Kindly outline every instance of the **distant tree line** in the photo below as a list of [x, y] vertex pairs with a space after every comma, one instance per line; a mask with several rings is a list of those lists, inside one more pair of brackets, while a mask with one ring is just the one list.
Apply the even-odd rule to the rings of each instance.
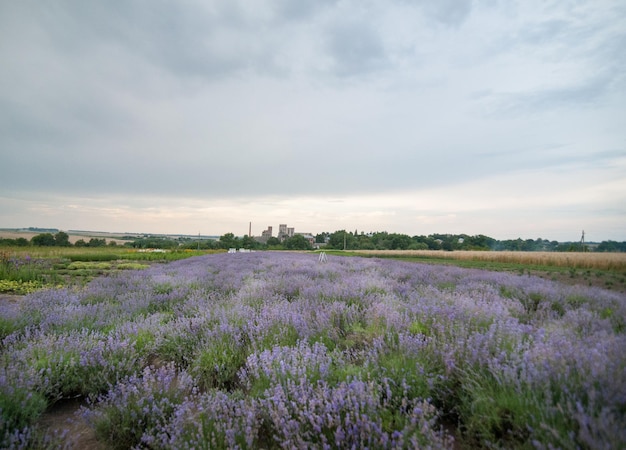
[[114, 241], [110, 241], [108, 245], [105, 239], [92, 238], [88, 241], [81, 239], [72, 244], [69, 239], [69, 235], [64, 232], [60, 231], [53, 234], [48, 232], [35, 235], [30, 240], [30, 241], [22, 237], [14, 239], [0, 238], [0, 246], [12, 246], [25, 247], [29, 246], [50, 247], [54, 246], [57, 247], [93, 247], [114, 246], [118, 244]]
[[[361, 233], [354, 231], [339, 230], [334, 232], [325, 232], [315, 235], [315, 245], [331, 249], [362, 250], [442, 250], [446, 251], [463, 250], [508, 251], [552, 251], [557, 252], [580, 251], [607, 252], [626, 252], [626, 242], [604, 241], [599, 243], [559, 242], [540, 238], [530, 239], [498, 240], [484, 235], [450, 234], [438, 234], [409, 236], [405, 234], [384, 232]], [[216, 239], [197, 239], [185, 237], [174, 238], [146, 235], [128, 242], [123, 246], [144, 249], [149, 248], [172, 249], [217, 249], [284, 250], [313, 250], [313, 245], [303, 236], [297, 234], [282, 241], [275, 237], [269, 238], [266, 243], [262, 243], [249, 236], [238, 237], [231, 233], [227, 233]], [[16, 246], [101, 247], [118, 245], [115, 241], [106, 242], [105, 238], [92, 238], [88, 241], [81, 239], [72, 244], [67, 233], [60, 231], [54, 234], [45, 232], [34, 236], [29, 240], [24, 238], [10, 239], [0, 239], [0, 246]]]
[[333, 233], [321, 233], [316, 236], [316, 243], [326, 243], [326, 248], [353, 250], [443, 250], [447, 251], [460, 250], [506, 251], [554, 251], [558, 252], [577, 251], [618, 252], [626, 252], [626, 242], [606, 241], [599, 243], [587, 243], [583, 245], [579, 242], [561, 242], [538, 238], [530, 239], [498, 240], [484, 235], [450, 234], [438, 234], [409, 236], [405, 234], [382, 232], [367, 233], [349, 232], [345, 230], [340, 230]]

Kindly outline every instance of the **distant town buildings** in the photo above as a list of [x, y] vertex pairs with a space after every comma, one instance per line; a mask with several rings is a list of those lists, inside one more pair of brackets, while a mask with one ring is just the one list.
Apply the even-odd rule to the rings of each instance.
[[272, 232], [273, 228], [272, 226], [268, 226], [268, 227], [266, 230], [262, 231], [261, 237], [264, 238], [265, 243], [271, 236], [272, 238]]
[[[306, 232], [300, 232], [296, 233], [294, 227], [288, 227], [287, 224], [280, 224], [278, 230], [277, 238], [281, 243], [290, 238], [296, 235], [302, 235], [310, 242], [312, 246], [315, 246], [315, 236], [310, 233]], [[261, 236], [254, 237], [255, 240], [262, 243], [267, 243], [268, 239], [273, 237], [273, 227], [268, 225], [267, 229], [262, 231]]]
[[280, 224], [279, 227], [278, 239], [282, 242], [286, 239], [294, 236], [294, 231], [296, 230], [292, 227], [288, 227], [287, 224]]

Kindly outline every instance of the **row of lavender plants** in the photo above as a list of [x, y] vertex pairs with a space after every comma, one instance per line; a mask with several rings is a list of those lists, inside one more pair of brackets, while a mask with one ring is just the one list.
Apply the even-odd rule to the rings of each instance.
[[561, 285], [529, 276], [374, 259], [333, 257], [322, 263], [312, 254], [259, 252], [208, 255], [93, 280], [87, 287], [41, 291], [28, 295], [18, 308], [0, 309], [0, 448], [71, 448], [73, 437], [47, 431], [39, 423], [42, 414], [55, 403], [80, 396], [84, 403], [74, 420], [85, 422], [105, 448], [201, 449], [226, 448], [453, 448], [460, 443], [469, 448], [622, 448], [626, 447], [626, 297], [622, 294], [586, 287]]

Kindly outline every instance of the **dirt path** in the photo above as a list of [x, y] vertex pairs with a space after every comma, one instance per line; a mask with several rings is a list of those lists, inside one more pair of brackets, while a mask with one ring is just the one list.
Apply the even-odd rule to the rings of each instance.
[[47, 410], [39, 419], [38, 424], [45, 430], [47, 430], [46, 434], [50, 436], [59, 435], [66, 433], [63, 440], [64, 448], [76, 449], [99, 450], [104, 450], [107, 448], [97, 441], [94, 432], [80, 417], [80, 408], [83, 404], [83, 399], [75, 399], [63, 400], [58, 402]]
[[0, 311], [7, 311], [13, 313], [17, 312], [20, 306], [22, 300], [24, 296], [20, 295], [8, 294], [4, 293], [0, 293]]

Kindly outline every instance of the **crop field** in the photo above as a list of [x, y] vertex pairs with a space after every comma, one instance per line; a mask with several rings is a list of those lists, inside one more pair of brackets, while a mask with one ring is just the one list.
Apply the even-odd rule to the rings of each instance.
[[313, 253], [255, 252], [210, 254], [134, 269], [111, 271], [84, 284], [35, 291], [15, 302], [0, 304], [0, 448], [188, 449], [452, 448], [626, 448], [626, 294], [593, 286], [559, 283], [530, 275], [382, 258], [350, 258], [331, 255], [323, 262]]
[[103, 248], [33, 247], [1, 247], [0, 252], [0, 294], [4, 293], [22, 295], [44, 288], [65, 285], [83, 285], [98, 276], [110, 275], [122, 270], [144, 269], [155, 263], [163, 263], [214, 252], [210, 250], [206, 251], [183, 250], [163, 252], [154, 252], [120, 248], [113, 249]]
[[564, 267], [578, 269], [593, 269], [626, 271], [626, 253], [582, 252], [541, 252], [535, 251], [531, 252], [513, 251], [463, 251], [447, 252], [431, 250], [359, 250], [354, 253], [365, 255], [418, 258], [429, 259], [447, 259], [459, 261], [473, 261], [520, 264], [528, 266], [541, 266]]

